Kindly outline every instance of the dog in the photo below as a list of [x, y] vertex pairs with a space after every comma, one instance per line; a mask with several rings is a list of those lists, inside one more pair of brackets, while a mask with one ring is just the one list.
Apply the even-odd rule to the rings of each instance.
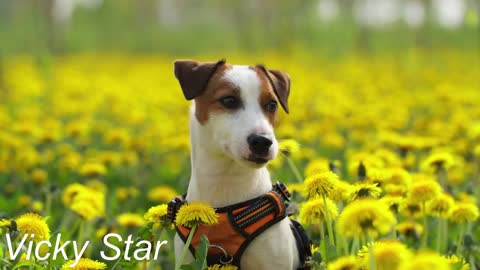
[[[287, 73], [276, 70], [270, 70], [261, 65], [252, 66], [232, 65], [223, 60], [216, 62], [199, 62], [191, 60], [176, 60], [174, 64], [174, 73], [179, 82], [186, 100], [193, 100], [190, 110], [191, 174], [186, 197], [186, 201], [205, 201], [215, 208], [220, 208], [248, 201], [272, 190], [272, 182], [266, 166], [269, 161], [275, 158], [278, 153], [278, 144], [274, 132], [278, 111], [281, 107], [288, 113], [288, 99], [290, 91], [290, 78]], [[292, 223], [287, 216], [262, 232], [251, 241], [243, 252], [239, 261], [239, 268], [243, 270], [266, 269], [298, 269], [300, 265], [299, 251], [294, 234], [291, 228]], [[179, 264], [178, 258], [184, 246], [184, 242], [177, 232], [175, 243], [176, 264]], [[188, 263], [195, 259], [190, 251], [182, 263]]]

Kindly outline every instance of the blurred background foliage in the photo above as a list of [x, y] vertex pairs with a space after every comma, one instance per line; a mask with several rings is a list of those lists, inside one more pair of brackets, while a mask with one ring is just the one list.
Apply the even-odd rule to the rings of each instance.
[[288, 54], [305, 52], [330, 56], [339, 56], [351, 51], [363, 53], [390, 51], [398, 52], [410, 48], [442, 48], [479, 49], [479, 15], [480, 1], [476, 0], [303, 0], [299, 1], [283, 0], [207, 0], [135, 0], [0, 0], [0, 54], [60, 54], [84, 52], [109, 52], [158, 53], [172, 56], [220, 53], [247, 52], [251, 54], [261, 54], [268, 50]]

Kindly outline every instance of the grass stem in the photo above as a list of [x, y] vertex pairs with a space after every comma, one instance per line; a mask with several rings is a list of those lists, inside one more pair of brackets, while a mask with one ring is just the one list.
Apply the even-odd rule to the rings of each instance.
[[323, 199], [324, 207], [325, 207], [326, 219], [328, 235], [330, 244], [334, 246], [335, 244], [333, 233], [332, 225], [327, 203], [326, 196], [325, 194], [322, 195]]
[[294, 176], [298, 183], [303, 183], [303, 176], [302, 178], [301, 174], [298, 169], [293, 162], [288, 156], [284, 155], [290, 168], [291, 169]]
[[194, 225], [196, 226], [193, 226], [189, 234], [186, 242], [183, 248], [181, 255], [177, 264], [175, 268], [175, 270], [179, 270], [183, 264], [184, 259], [191, 243], [193, 236], [198, 226], [199, 225]]

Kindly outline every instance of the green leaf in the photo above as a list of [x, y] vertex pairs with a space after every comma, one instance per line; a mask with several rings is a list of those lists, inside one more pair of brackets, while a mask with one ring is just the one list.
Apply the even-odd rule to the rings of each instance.
[[316, 252], [312, 254], [312, 260], [316, 262], [322, 262], [322, 257], [321, 253], [317, 252]]
[[137, 234], [140, 238], [147, 240], [149, 240], [152, 235], [152, 233], [151, 228], [147, 227], [144, 227], [140, 228]]
[[184, 265], [180, 268], [183, 270], [201, 270], [205, 269], [208, 251], [208, 249], [210, 245], [208, 238], [203, 234], [201, 236], [201, 240], [195, 251], [195, 259], [192, 263], [187, 265]]
[[187, 265], [183, 265], [181, 266], [181, 270], [195, 270], [194, 265], [193, 267], [193, 263]]
[[208, 251], [210, 244], [208, 238], [203, 234], [202, 233], [200, 243], [197, 247], [196, 251], [195, 252], [195, 258], [194, 265], [196, 266], [195, 269], [202, 270], [206, 263]]

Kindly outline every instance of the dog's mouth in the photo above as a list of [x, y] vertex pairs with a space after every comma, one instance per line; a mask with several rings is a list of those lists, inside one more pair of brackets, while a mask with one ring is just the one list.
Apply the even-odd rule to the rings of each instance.
[[268, 162], [269, 160], [268, 158], [262, 157], [252, 155], [250, 156], [245, 160], [252, 162], [253, 162], [260, 165], [260, 164], [264, 164]]

